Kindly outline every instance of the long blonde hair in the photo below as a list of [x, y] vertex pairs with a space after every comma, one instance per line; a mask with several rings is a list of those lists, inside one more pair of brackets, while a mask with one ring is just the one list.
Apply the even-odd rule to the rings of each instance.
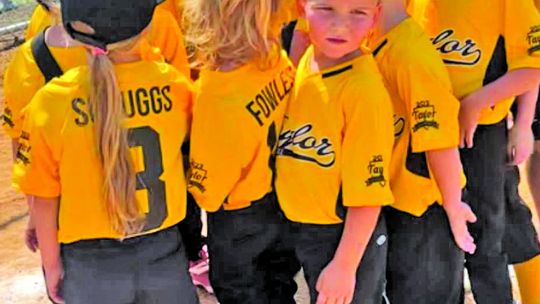
[[[134, 234], [141, 231], [144, 225], [144, 218], [141, 214], [135, 194], [136, 190], [136, 177], [129, 149], [128, 136], [128, 130], [122, 126], [122, 122], [125, 118], [121, 93], [115, 73], [113, 63], [106, 54], [91, 54], [90, 59], [90, 87], [89, 104], [91, 112], [94, 116], [94, 125], [99, 158], [101, 162], [104, 177], [103, 188], [107, 211], [114, 230], [124, 235]], [[138, 36], [117, 44], [111, 51], [129, 49], [138, 41]]]
[[276, 33], [271, 30], [271, 23], [272, 13], [278, 9], [282, 0], [186, 0], [184, 4], [184, 21], [186, 28], [186, 43], [194, 48], [194, 67], [216, 70], [225, 65], [242, 65], [254, 59], [267, 62], [279, 47], [279, 40]]

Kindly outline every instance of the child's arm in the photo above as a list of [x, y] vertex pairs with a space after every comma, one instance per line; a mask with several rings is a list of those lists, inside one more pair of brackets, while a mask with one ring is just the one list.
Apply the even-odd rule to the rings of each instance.
[[537, 88], [540, 81], [540, 69], [530, 68], [523, 68], [510, 71], [502, 77], [491, 83], [470, 94], [461, 100], [461, 106], [459, 115], [460, 125], [460, 147], [468, 146], [470, 149], [473, 145], [473, 139], [480, 115], [481, 111], [485, 108], [493, 106], [498, 102], [505, 99], [521, 95], [530, 90]]
[[361, 260], [372, 235], [378, 220], [381, 208], [379, 207], [350, 207], [347, 212], [343, 233], [340, 242], [333, 259], [325, 268], [319, 277], [316, 288], [319, 293], [317, 304], [326, 303], [351, 303], [353, 297], [356, 284], [362, 284], [362, 282], [356, 282], [356, 273]]
[[461, 197], [461, 179], [462, 167], [459, 154], [457, 148], [444, 149], [427, 151], [426, 154], [429, 166], [442, 195], [442, 203], [448, 217], [455, 242], [464, 251], [473, 254], [476, 248], [473, 237], [469, 233], [467, 225], [468, 222], [476, 222], [476, 217], [468, 205], [462, 202]]
[[57, 224], [58, 220], [59, 204], [59, 199], [55, 198], [51, 199], [47, 198], [35, 197], [34, 199], [33, 210], [37, 236], [40, 246], [42, 265], [44, 269], [47, 288], [48, 293], [52, 300], [58, 303], [64, 303], [60, 291], [63, 274], [63, 269], [60, 254], [60, 247], [57, 236], [58, 228]]
[[538, 95], [538, 91], [536, 88], [521, 95], [517, 98], [518, 111], [516, 117], [514, 117], [514, 123], [509, 133], [508, 150], [508, 160], [514, 165], [518, 165], [525, 161], [533, 152], [534, 138], [532, 131], [532, 127]]

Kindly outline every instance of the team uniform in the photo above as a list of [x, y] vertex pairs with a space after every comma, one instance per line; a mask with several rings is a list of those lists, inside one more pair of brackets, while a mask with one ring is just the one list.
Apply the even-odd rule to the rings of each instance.
[[[4, 87], [5, 106], [2, 118], [2, 124], [6, 132], [10, 137], [15, 139], [19, 137], [24, 116], [23, 110], [38, 90], [46, 84], [45, 78], [37, 63], [32, 51], [32, 43], [35, 38], [32, 38], [19, 47], [5, 72]], [[172, 16], [166, 11], [157, 7], [153, 17], [151, 29], [147, 39], [143, 41], [141, 51], [143, 57], [147, 60], [160, 60], [164, 58], [166, 62], [172, 65], [185, 75], [189, 77], [189, 69], [186, 52], [183, 41], [182, 35]], [[67, 48], [48, 46], [50, 53], [60, 68], [64, 72], [76, 67], [87, 64], [87, 54], [84, 47], [71, 47]]]
[[[333, 258], [340, 241], [348, 207], [373, 207], [391, 204], [393, 200], [388, 176], [392, 147], [392, 106], [375, 62], [369, 54], [318, 72], [313, 72], [310, 67], [314, 47], [310, 47], [300, 62], [296, 75], [296, 81], [285, 117], [276, 155], [276, 191], [281, 208], [288, 219], [297, 256], [301, 263], [310, 291], [311, 303], [316, 303], [317, 297], [316, 283], [321, 272]], [[381, 215], [358, 268], [353, 303], [381, 303], [384, 289], [387, 242], [384, 219]]]
[[112, 229], [103, 198], [101, 164], [96, 151], [93, 118], [87, 103], [89, 91], [89, 67], [83, 66], [71, 70], [59, 78], [55, 78], [35, 95], [26, 113], [25, 126], [20, 137], [20, 145], [14, 170], [14, 185], [25, 194], [46, 198], [60, 198], [58, 239], [62, 246], [62, 260], [65, 272], [63, 291], [66, 302], [89, 303], [123, 303], [135, 301], [169, 303], [197, 303], [197, 297], [188, 275], [185, 250], [177, 229], [170, 229], [185, 217], [186, 190], [182, 160], [179, 150], [189, 131], [192, 88], [186, 79], [172, 67], [163, 63], [142, 61], [115, 65], [115, 71], [122, 94], [126, 116], [124, 127], [130, 129], [129, 142], [133, 164], [137, 173], [137, 199], [146, 217], [145, 227], [141, 235], [133, 235], [122, 241], [125, 236]]
[[27, 30], [25, 34], [25, 40], [27, 41], [41, 32], [46, 28], [54, 24], [54, 19], [48, 10], [42, 5], [37, 5], [33, 12], [28, 25]]
[[280, 216], [272, 187], [273, 171], [273, 161], [271, 157], [281, 125], [288, 97], [294, 82], [294, 71], [285, 54], [281, 52], [280, 56], [273, 56], [276, 63], [266, 70], [261, 70], [259, 62], [253, 61], [229, 72], [202, 70], [198, 81], [199, 93], [195, 103], [190, 141], [190, 167], [188, 188], [201, 208], [208, 212], [208, 244], [210, 256], [210, 280], [220, 303], [294, 303], [293, 295], [297, 289], [293, 277], [299, 269], [293, 250], [288, 248], [284, 238], [286, 234], [284, 221]]
[[[427, 19], [426, 27], [436, 48], [440, 53], [448, 69], [455, 94], [459, 99], [502, 77], [507, 71], [522, 68], [540, 68], [539, 48], [540, 18], [532, 1], [521, 0], [475, 1], [440, 1], [430, 1], [431, 9], [426, 9]], [[478, 248], [474, 255], [468, 255], [466, 265], [470, 275], [474, 295], [478, 303], [508, 303], [512, 301], [511, 287], [507, 266], [508, 260], [502, 246], [502, 241], [505, 229], [505, 213], [504, 190], [506, 163], [507, 128], [505, 119], [514, 98], [509, 98], [483, 110], [475, 134], [473, 148], [461, 150], [461, 157], [468, 180], [465, 199], [470, 204], [479, 221], [469, 226]]]
[[459, 139], [459, 129], [458, 120], [459, 102], [453, 95], [449, 76], [439, 56], [432, 46], [428, 37], [414, 20], [408, 18], [393, 28], [373, 45], [373, 53], [392, 99], [394, 110], [394, 129], [395, 141], [389, 176], [395, 201], [392, 207], [385, 208], [384, 213], [388, 227], [389, 243], [387, 273], [387, 295], [391, 303], [459, 303], [462, 296], [464, 254], [455, 243], [446, 213], [442, 207], [442, 194], [428, 166], [426, 152], [433, 150], [457, 148]]

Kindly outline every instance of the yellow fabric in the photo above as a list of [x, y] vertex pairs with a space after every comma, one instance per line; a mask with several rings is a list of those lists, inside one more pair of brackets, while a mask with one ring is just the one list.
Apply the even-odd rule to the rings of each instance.
[[[10, 137], [15, 139], [19, 137], [24, 119], [23, 109], [30, 101], [34, 95], [45, 83], [44, 77], [37, 65], [32, 53], [31, 47], [32, 39], [20, 46], [14, 55], [6, 70], [4, 78], [4, 98], [5, 105], [3, 117], [3, 125], [4, 129]], [[86, 50], [82, 47], [67, 48], [55, 47], [48, 47], [62, 70], [67, 71], [73, 68], [87, 63]]]
[[519, 288], [521, 295], [521, 304], [540, 304], [540, 256], [538, 256], [533, 259], [521, 264], [513, 265], [516, 272]]
[[[19, 137], [24, 117], [23, 109], [30, 101], [34, 95], [45, 83], [45, 79], [37, 66], [31, 50], [32, 38], [19, 47], [5, 72], [4, 87], [5, 105], [2, 124], [8, 135], [13, 138]], [[145, 60], [155, 60], [160, 61], [164, 57], [165, 61], [172, 65], [189, 78], [190, 73], [186, 51], [183, 40], [183, 36], [170, 13], [158, 6], [154, 14], [150, 33], [142, 44], [141, 51]], [[74, 67], [87, 64], [87, 56], [83, 47], [62, 48], [58, 47], [49, 47], [53, 56], [64, 73]]]
[[393, 200], [388, 175], [393, 143], [392, 105], [381, 76], [371, 54], [361, 56], [353, 60], [319, 72], [313, 72], [310, 67], [313, 56], [313, 47], [310, 47], [300, 62], [296, 76], [296, 83], [288, 107], [279, 141], [276, 162], [276, 190], [281, 207], [288, 219], [297, 222], [313, 224], [332, 224], [339, 223], [343, 220], [336, 210], [341, 203], [346, 207], [380, 206], [391, 204]]
[[[459, 139], [459, 126], [458, 122], [459, 102], [453, 95], [449, 76], [442, 61], [419, 25], [410, 17], [395, 27], [374, 46], [374, 55], [393, 102], [395, 143], [391, 164], [390, 177], [391, 185], [395, 200], [393, 207], [419, 217], [435, 202], [442, 202], [441, 194], [436, 182], [430, 173], [425, 155], [425, 151], [457, 147]], [[463, 174], [463, 187], [466, 180]]]
[[182, 9], [180, 1], [176, 0], [166, 0], [158, 6], [159, 9], [163, 9], [164, 10], [169, 11], [176, 20], [179, 26], [181, 26], [182, 22]]
[[298, 21], [295, 27], [295, 30], [305, 32], [307, 33], [309, 31], [309, 27], [306, 19], [299, 16]]
[[285, 53], [281, 52], [277, 65], [263, 72], [254, 62], [228, 72], [223, 72], [203, 70], [198, 81], [200, 95], [196, 99], [193, 116], [190, 156], [191, 160], [188, 187], [200, 206], [207, 211], [214, 212], [223, 206], [227, 210], [243, 208], [249, 206], [251, 202], [261, 198], [272, 190], [272, 170], [269, 165], [269, 159], [281, 126], [289, 93], [293, 86], [294, 74], [292, 66]]
[[280, 3], [281, 6], [278, 8], [277, 12], [274, 13], [272, 17], [271, 24], [270, 28], [274, 34], [280, 34], [282, 27], [292, 21], [297, 19], [298, 17], [297, 0], [282, 0]]
[[[540, 68], [540, 16], [531, 0], [493, 0], [489, 1], [477, 0], [428, 0], [426, 4], [426, 27], [427, 31], [433, 39], [433, 43], [442, 56], [447, 66], [456, 96], [461, 98], [479, 89], [488, 82], [489, 66], [494, 54], [499, 37], [503, 37], [509, 70], [524, 68]], [[514, 98], [510, 99], [498, 102], [495, 107], [486, 109], [481, 113], [479, 124], [490, 124], [497, 123], [507, 115]]]
[[172, 65], [189, 78], [190, 76], [190, 72], [186, 49], [184, 43], [184, 37], [178, 25], [175, 21], [173, 15], [160, 5], [156, 9], [154, 13], [148, 40], [151, 45], [160, 49], [160, 52], [163, 56], [166, 62]]
[[[123, 237], [112, 229], [107, 213], [102, 190], [103, 176], [95, 142], [94, 126], [87, 102], [89, 91], [89, 70], [85, 65], [71, 70], [59, 78], [55, 78], [36, 94], [29, 106], [14, 170], [13, 181], [15, 187], [26, 194], [39, 197], [52, 198], [60, 197], [59, 224], [58, 238], [61, 243], [69, 243], [85, 239]], [[143, 233], [149, 233], [172, 226], [182, 220], [185, 215], [186, 190], [181, 152], [181, 146], [187, 136], [190, 118], [192, 87], [185, 77], [165, 63], [139, 61], [115, 66], [115, 71], [123, 96], [127, 117], [123, 126], [129, 129], [133, 164], [138, 175], [138, 186], [137, 197], [144, 213], [148, 213], [147, 224], [158, 226]], [[159, 211], [164, 211], [163, 218], [159, 218]]]
[[25, 41], [30, 39], [42, 31], [46, 28], [54, 24], [54, 20], [49, 12], [41, 5], [37, 5], [31, 17], [25, 36]]

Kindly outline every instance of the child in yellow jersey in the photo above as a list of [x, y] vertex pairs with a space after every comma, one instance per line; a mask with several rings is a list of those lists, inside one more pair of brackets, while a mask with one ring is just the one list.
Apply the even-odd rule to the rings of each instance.
[[[473, 255], [467, 255], [466, 266], [470, 275], [473, 292], [477, 303], [512, 303], [512, 293], [507, 264], [508, 258], [502, 243], [506, 222], [504, 187], [507, 164], [516, 161], [515, 157], [524, 153], [508, 148], [508, 138], [505, 118], [515, 97], [536, 88], [540, 79], [540, 41], [539, 36], [540, 18], [532, 0], [496, 0], [487, 2], [474, 0], [429, 0], [426, 12], [426, 28], [448, 69], [455, 94], [461, 101], [460, 116], [461, 157], [467, 177], [466, 199], [479, 219], [470, 228], [477, 244], [477, 252]], [[521, 141], [516, 139], [531, 136], [532, 111], [535, 100], [525, 95], [518, 98], [518, 114], [510, 134], [510, 147]]]
[[394, 132], [395, 140], [389, 176], [395, 203], [384, 211], [388, 229], [389, 240], [386, 293], [391, 303], [453, 304], [463, 302], [464, 251], [474, 254], [475, 244], [467, 228], [467, 222], [475, 222], [475, 216], [467, 205], [460, 200], [465, 181], [458, 150], [459, 130], [458, 118], [459, 102], [453, 95], [449, 76], [440, 57], [419, 25], [409, 17], [403, 0], [384, 0], [380, 26], [370, 45], [392, 99], [394, 110]]
[[[36, 43], [43, 46], [52, 57], [50, 58], [57, 67], [59, 75], [77, 66], [86, 64], [87, 60], [85, 49], [76, 42], [69, 38], [61, 24], [52, 25], [48, 24], [39, 32], [40, 38], [32, 37], [24, 44], [19, 47], [6, 70], [4, 81], [5, 108], [2, 116], [2, 124], [6, 132], [13, 140], [13, 150], [16, 151], [17, 142], [24, 119], [23, 109], [29, 102], [35, 93], [49, 80], [40, 67], [43, 57], [42, 48], [40, 52], [35, 54], [40, 58], [35, 58], [33, 46]], [[152, 46], [145, 42], [141, 51], [147, 59], [164, 56], [167, 62], [174, 66], [183, 73], [190, 75], [182, 36], [169, 13], [158, 7], [154, 13], [150, 35], [144, 39], [151, 42]], [[39, 2], [48, 8], [47, 15], [42, 17], [51, 16], [50, 20], [60, 20], [60, 8], [56, 2], [51, 0], [43, 0]], [[35, 233], [30, 219], [25, 239], [28, 247], [32, 250], [36, 250], [35, 241]], [[51, 70], [48, 65], [45, 70]], [[159, 49], [152, 47], [158, 45]], [[47, 31], [42, 31], [48, 27]], [[42, 42], [37, 42], [39, 38]]]
[[195, 58], [202, 69], [198, 81], [199, 93], [195, 103], [190, 141], [190, 167], [188, 188], [198, 203], [208, 214], [208, 243], [210, 258], [210, 280], [220, 303], [294, 303], [294, 295], [296, 288], [293, 277], [300, 267], [286, 239], [286, 226], [279, 212], [272, 185], [274, 161], [272, 157], [288, 99], [294, 80], [294, 72], [291, 64], [277, 42], [278, 33], [272, 27], [273, 22], [272, 13], [279, 10], [284, 2], [277, 0], [225, 0], [214, 2], [198, 0], [186, 2], [184, 14], [190, 17], [187, 25], [187, 40], [195, 49]]
[[380, 214], [381, 206], [393, 203], [388, 175], [393, 141], [392, 105], [377, 66], [371, 54], [362, 52], [359, 48], [361, 42], [373, 28], [380, 13], [380, 5], [378, 0], [301, 0], [312, 44], [300, 61], [296, 75], [296, 79], [285, 117], [276, 155], [276, 190], [280, 206], [289, 222], [296, 253], [301, 264], [308, 284], [312, 303], [349, 303], [380, 304], [383, 299], [387, 245], [386, 226]]
[[151, 22], [153, 11], [159, 2], [155, 0], [116, 0], [94, 2], [77, 0], [63, 0], [62, 5], [62, 20], [70, 36], [85, 45], [90, 54], [90, 65], [77, 67], [50, 82], [36, 93], [27, 109], [14, 172], [14, 185], [26, 194], [34, 197], [33, 211], [48, 293], [54, 302], [83, 303], [199, 303], [188, 273], [184, 245], [175, 226], [185, 217], [186, 189], [180, 149], [189, 131], [192, 95], [192, 87], [188, 79], [170, 65], [156, 61], [142, 60], [140, 49], [143, 32]]

